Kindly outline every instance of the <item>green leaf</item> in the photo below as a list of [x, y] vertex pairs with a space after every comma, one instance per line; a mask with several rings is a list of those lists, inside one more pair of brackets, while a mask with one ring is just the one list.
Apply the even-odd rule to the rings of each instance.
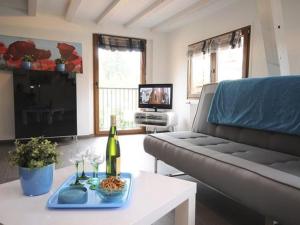
[[15, 141], [16, 149], [17, 150], [9, 151], [9, 161], [11, 165], [19, 166], [23, 167], [32, 168], [37, 168], [41, 167], [46, 166], [53, 163], [57, 163], [58, 153], [56, 150], [57, 143], [53, 143], [50, 141], [41, 137], [37, 137], [39, 138], [31, 138], [28, 142], [24, 144], [19, 141]]

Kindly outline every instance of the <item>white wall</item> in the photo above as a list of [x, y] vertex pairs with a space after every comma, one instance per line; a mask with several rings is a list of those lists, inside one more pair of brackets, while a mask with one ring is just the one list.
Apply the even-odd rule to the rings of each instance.
[[260, 75], [264, 75], [267, 71], [263, 46], [259, 23], [257, 19], [256, 1], [242, 0], [234, 3], [216, 12], [199, 19], [188, 25], [171, 32], [168, 35], [168, 49], [170, 58], [169, 63], [170, 80], [174, 85], [174, 109], [176, 112], [179, 119], [179, 124], [178, 129], [181, 130], [190, 129], [192, 121], [196, 108], [196, 104], [187, 104], [187, 49], [188, 45], [232, 30], [246, 26], [251, 25], [251, 39], [250, 62], [250, 74]]
[[[13, 18], [1, 17], [0, 24], [0, 34], [56, 40], [81, 42], [83, 46], [83, 53], [84, 73], [77, 76], [78, 128], [79, 135], [93, 134], [93, 118], [92, 41], [92, 33], [104, 33], [139, 37], [147, 39], [147, 82], [170, 82], [174, 84], [174, 109], [179, 119], [179, 130], [189, 129], [196, 109], [196, 104], [187, 104], [187, 60], [186, 56], [187, 46], [198, 41], [224, 33], [244, 26], [251, 25], [250, 61], [249, 76], [263, 76], [268, 75], [268, 71], [265, 53], [265, 47], [262, 36], [261, 27], [257, 10], [256, 0], [236, 0], [230, 5], [218, 10], [211, 7], [205, 8], [206, 12], [195, 16], [195, 20], [165, 35], [144, 30], [126, 29], [114, 26], [96, 26], [90, 23], [68, 23], [61, 18], [44, 16], [32, 17], [17, 17]], [[298, 42], [300, 35], [300, 26], [298, 26], [300, 7], [300, 0], [282, 0], [283, 18], [290, 69], [290, 74], [300, 74], [300, 65], [299, 61], [300, 49]], [[12, 87], [12, 78], [9, 73], [0, 71], [0, 140], [14, 138], [13, 104]]]
[[[249, 70], [250, 76], [264, 76], [269, 75], [267, 65], [265, 51], [265, 47], [262, 36], [261, 27], [255, 0], [238, 0], [220, 10], [214, 12], [212, 7], [211, 10], [212, 14], [203, 16], [199, 15], [199, 19], [186, 26], [180, 28], [169, 33], [167, 37], [168, 42], [169, 62], [170, 82], [173, 82], [175, 91], [174, 96], [174, 109], [178, 115], [179, 121], [178, 130], [190, 129], [196, 109], [196, 104], [187, 104], [187, 60], [186, 53], [188, 45], [244, 26], [251, 25], [250, 61], [250, 66]], [[300, 36], [300, 27], [298, 23], [300, 20], [300, 2], [297, 0], [282, 0], [283, 16], [284, 28], [291, 74], [300, 74], [300, 65], [299, 61], [300, 53], [300, 46], [297, 42]]]
[[[83, 55], [83, 74], [77, 74], [77, 113], [78, 135], [86, 135], [93, 134], [93, 80], [92, 47], [92, 33], [102, 33], [144, 38], [147, 39], [147, 69], [146, 74], [148, 83], [154, 80], [156, 82], [166, 82], [166, 65], [164, 61], [166, 57], [166, 50], [165, 52], [166, 41], [164, 35], [144, 30], [131, 29], [124, 29], [123, 27], [111, 26], [97, 26], [91, 23], [84, 23], [76, 21], [76, 24], [67, 22], [62, 18], [50, 16], [39, 16], [37, 17], [1, 17], [0, 24], [0, 34], [5, 35], [63, 41], [78, 42], [82, 43]], [[12, 74], [5, 71], [0, 71], [0, 140], [14, 139], [14, 116], [13, 101], [12, 78]]]
[[288, 57], [290, 69], [290, 74], [295, 74], [300, 75], [300, 46], [299, 42], [300, 36], [300, 28], [299, 24], [300, 18], [300, 1], [298, 0], [282, 0], [283, 19], [284, 25], [283, 23], [285, 34], [284, 38], [285, 38], [286, 43], [287, 47]]

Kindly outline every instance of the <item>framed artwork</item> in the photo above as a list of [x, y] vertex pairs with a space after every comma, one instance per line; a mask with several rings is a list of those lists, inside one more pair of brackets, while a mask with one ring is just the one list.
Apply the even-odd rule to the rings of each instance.
[[7, 69], [20, 68], [23, 60], [24, 56], [30, 56], [33, 60], [31, 68], [32, 70], [49, 71], [54, 71], [56, 66], [55, 61], [57, 59], [63, 59], [65, 62], [65, 71], [68, 72], [83, 73], [82, 56], [82, 47], [81, 43], [65, 42], [37, 39], [19, 37], [9, 36], [0, 35], [0, 69], [4, 70]]

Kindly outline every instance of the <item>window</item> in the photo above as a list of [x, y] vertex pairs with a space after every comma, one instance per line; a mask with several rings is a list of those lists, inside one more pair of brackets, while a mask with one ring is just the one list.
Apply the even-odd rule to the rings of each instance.
[[146, 61], [146, 40], [142, 39], [127, 37], [115, 36], [103, 34], [93, 34], [94, 60], [94, 107], [95, 111], [94, 118], [95, 135], [107, 135], [110, 125], [110, 115], [114, 113], [117, 117], [117, 123], [119, 134], [140, 133], [144, 130], [134, 123], [134, 114], [138, 108], [138, 85], [144, 83], [145, 83]]
[[194, 85], [190, 87], [192, 88], [191, 92], [194, 93], [200, 92], [203, 85], [211, 82], [211, 80], [210, 76], [206, 76], [210, 74], [211, 63], [210, 62], [210, 58], [209, 54], [196, 54], [191, 58], [190, 63], [191, 64], [190, 67], [192, 72], [194, 72], [191, 75], [191, 83], [195, 84]]
[[110, 115], [114, 113], [117, 117], [117, 124], [119, 131], [122, 130], [133, 129], [138, 128], [134, 122], [134, 114], [138, 109], [138, 86], [141, 82], [141, 57], [142, 53], [138, 51], [121, 51], [115, 50], [115, 51], [99, 48], [98, 56], [99, 58], [99, 111], [99, 128], [102, 130], [108, 130], [110, 127]]
[[198, 42], [188, 46], [188, 98], [199, 98], [200, 93], [203, 85], [210, 83], [221, 82], [219, 81], [226, 80], [239, 79], [248, 76], [249, 53], [250, 35], [250, 26], [230, 32]]
[[243, 49], [244, 48], [240, 47], [239, 48], [219, 49], [217, 53], [217, 77], [216, 81], [218, 82], [223, 80], [227, 80], [238, 79], [242, 78], [243, 70]]

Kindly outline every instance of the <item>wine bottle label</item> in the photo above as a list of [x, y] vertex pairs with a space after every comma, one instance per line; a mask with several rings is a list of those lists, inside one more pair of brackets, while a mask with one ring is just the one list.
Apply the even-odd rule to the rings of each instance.
[[116, 176], [119, 176], [120, 174], [120, 157], [117, 157], [116, 160]]
[[107, 176], [119, 176], [120, 174], [120, 157], [112, 156], [114, 157], [112, 157], [108, 159], [107, 158], [107, 163], [106, 172]]

